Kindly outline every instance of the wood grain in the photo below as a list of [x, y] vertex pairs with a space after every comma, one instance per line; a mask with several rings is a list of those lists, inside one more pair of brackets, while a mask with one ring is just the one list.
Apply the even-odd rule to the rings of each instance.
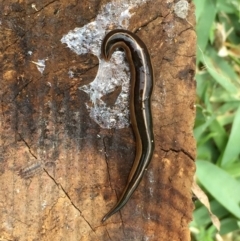
[[[64, 1], [43, 1], [34, 7], [30, 1], [1, 1], [0, 52], [1, 67], [0, 108], [0, 179], [1, 183], [0, 198], [0, 234], [1, 240], [35, 241], [62, 240], [78, 241], [107, 240], [121, 241], [158, 240], [166, 241], [191, 240], [188, 225], [192, 218], [193, 207], [190, 190], [195, 169], [194, 161], [196, 148], [193, 136], [193, 128], [195, 113], [195, 92], [196, 84], [194, 80], [196, 35], [194, 29], [194, 9], [191, 1], [187, 19], [178, 18], [173, 11], [174, 1], [150, 1], [132, 10], [133, 14], [130, 20], [129, 29], [139, 35], [148, 47], [152, 59], [156, 81], [152, 102], [155, 140], [156, 145], [153, 159], [139, 187], [125, 207], [102, 225], [101, 220], [103, 215], [115, 204], [125, 185], [135, 154], [135, 141], [131, 127], [122, 129], [103, 129], [91, 119], [85, 103], [90, 103], [89, 96], [78, 88], [89, 83], [95, 78], [98, 68], [98, 59], [91, 54], [77, 55], [60, 42], [61, 37], [73, 28], [82, 26], [92, 21], [106, 1]], [[46, 59], [46, 67], [42, 75], [38, 70], [33, 62], [39, 59]], [[102, 99], [112, 106], [121, 89]], [[69, 69], [75, 74], [69, 79]]]

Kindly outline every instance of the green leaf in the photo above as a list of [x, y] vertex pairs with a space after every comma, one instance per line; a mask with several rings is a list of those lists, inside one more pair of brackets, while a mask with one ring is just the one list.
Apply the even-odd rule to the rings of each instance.
[[238, 101], [233, 101], [235, 102], [231, 102], [223, 103], [217, 110], [217, 114], [219, 115], [223, 115], [228, 112], [235, 113], [239, 106], [240, 106], [240, 102]]
[[239, 160], [235, 162], [230, 165], [229, 165], [226, 167], [224, 167], [224, 171], [225, 169], [232, 177], [239, 178], [240, 176], [240, 162]]
[[235, 93], [227, 92], [225, 91], [221, 88], [217, 88], [213, 89], [212, 95], [210, 99], [211, 102], [221, 103], [222, 102], [238, 102], [240, 105], [240, 89]]
[[199, 126], [194, 129], [194, 136], [196, 140], [199, 140], [201, 135], [203, 134], [215, 118], [216, 117], [212, 116], [207, 118], [206, 117], [206, 122], [203, 124]]
[[[204, 6], [202, 7], [201, 8], [198, 13], [198, 23], [196, 27], [197, 34], [198, 40], [197, 38], [198, 48], [198, 52], [197, 57], [198, 55], [201, 59], [201, 53], [204, 53], [208, 42], [209, 36], [210, 31], [213, 23], [216, 16], [216, 12], [217, 10], [215, 5], [215, 1], [211, 0], [208, 0], [204, 2]], [[196, 4], [200, 4], [198, 1]]]
[[[211, 87], [211, 82], [212, 78], [209, 74], [209, 73], [205, 71], [200, 71], [202, 72], [198, 72], [195, 77], [196, 78], [197, 86], [197, 96], [204, 100], [206, 95], [210, 91]], [[209, 97], [208, 98], [209, 100]]]
[[[239, 47], [240, 5], [240, 0], [193, 0], [196, 7], [196, 17], [197, 23], [196, 30], [198, 39], [197, 58], [197, 71], [196, 75], [197, 87], [197, 94], [196, 117], [194, 134], [197, 141], [197, 158], [205, 161], [197, 161], [197, 174], [200, 181], [210, 196], [212, 211], [220, 219], [222, 227], [221, 234], [226, 234], [235, 230], [240, 228], [240, 156], [240, 119], [239, 115], [240, 101], [240, 83], [239, 72], [240, 68]], [[194, 222], [191, 223], [192, 233], [196, 241], [204, 241], [215, 240], [216, 231], [211, 222], [207, 210], [203, 207], [199, 207], [200, 203], [196, 202], [197, 209], [194, 212]], [[227, 47], [229, 55], [225, 57], [220, 57], [213, 45], [215, 44], [215, 29], [217, 23], [221, 24], [223, 37], [227, 34], [226, 39], [223, 44]]]
[[240, 219], [240, 209], [239, 205], [240, 201], [240, 182], [236, 180], [232, 177], [226, 172], [220, 168], [209, 162], [199, 160], [196, 162], [197, 166], [197, 176], [200, 182], [209, 193], [224, 207], [228, 210], [235, 216]]
[[199, 159], [205, 160], [209, 160], [209, 161], [213, 160], [216, 155], [215, 150], [213, 146], [214, 145], [210, 145], [209, 142], [208, 142], [203, 145], [198, 146], [198, 150], [197, 157]]
[[[196, 225], [203, 226], [209, 225], [211, 222], [211, 221], [207, 208], [204, 206], [202, 206], [195, 210], [193, 214]], [[216, 215], [219, 218], [221, 218], [227, 215], [228, 213], [228, 211], [220, 204], [215, 200], [212, 200], [210, 203], [212, 213]]]
[[[218, 10], [218, 11], [222, 11], [229, 14], [234, 13], [236, 10], [236, 6], [235, 8], [233, 1], [234, 3], [234, 0], [218, 0], [216, 6]], [[235, 1], [236, 2], [237, 4], [237, 1]]]
[[206, 55], [204, 57], [204, 63], [205, 63], [208, 70], [211, 75], [216, 81], [216, 82], [220, 84], [224, 89], [233, 94], [237, 94], [238, 92], [238, 88], [233, 84], [232, 80], [228, 74], [221, 68], [219, 66], [219, 62], [215, 62], [213, 58]]
[[200, 0], [202, 1], [196, 0], [194, 0], [195, 8], [195, 13], [197, 22], [198, 21], [200, 16], [204, 14], [203, 13], [205, 5], [206, 0]]
[[215, 137], [219, 136], [218, 135], [218, 133], [216, 132], [212, 132], [208, 134], [203, 136], [198, 142], [199, 147], [201, 145], [203, 145], [212, 138]]
[[234, 112], [230, 113], [232, 112], [228, 112], [223, 115], [219, 115], [217, 118], [217, 119], [220, 124], [220, 125], [224, 126], [228, 125], [232, 125], [232, 123], [234, 119], [235, 114]]
[[233, 218], [225, 218], [227, 219], [223, 219], [221, 222], [221, 227], [220, 234], [223, 235], [234, 231], [239, 229], [237, 222], [237, 220]]
[[224, 166], [228, 165], [233, 162], [237, 158], [240, 153], [240, 135], [239, 131], [240, 123], [240, 106], [239, 106], [234, 119], [231, 131], [227, 145], [224, 151], [223, 156], [221, 161], [221, 165]]
[[220, 73], [224, 73], [227, 78], [228, 76], [229, 81], [235, 84], [235, 87], [237, 91], [236, 93], [239, 93], [239, 91], [238, 87], [240, 87], [239, 82], [239, 77], [235, 71], [234, 72], [233, 66], [232, 66], [223, 58], [217, 55], [217, 53], [214, 48], [210, 47], [207, 50], [207, 52], [209, 56], [213, 61], [218, 70], [220, 70]]
[[222, 151], [226, 146], [228, 140], [228, 136], [225, 130], [219, 123], [215, 118], [215, 121], [214, 119], [210, 125], [210, 130], [214, 133], [216, 134], [213, 137], [215, 143], [218, 148], [219, 151]]

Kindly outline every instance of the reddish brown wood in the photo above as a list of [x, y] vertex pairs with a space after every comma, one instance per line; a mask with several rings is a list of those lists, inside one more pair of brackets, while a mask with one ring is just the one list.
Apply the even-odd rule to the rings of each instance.
[[[151, 1], [133, 9], [129, 29], [141, 37], [148, 46], [154, 67], [156, 84], [152, 101], [154, 128], [156, 146], [153, 159], [139, 187], [125, 207], [102, 225], [101, 218], [115, 204], [125, 185], [135, 155], [135, 143], [131, 127], [123, 129], [113, 130], [102, 129], [90, 117], [85, 105], [90, 99], [79, 87], [91, 82], [95, 78], [98, 68], [98, 59], [91, 55], [77, 55], [60, 42], [61, 37], [75, 27], [80, 27], [94, 20], [101, 7], [108, 1], [37, 1], [36, 5], [28, 1], [2, 1], [0, 3], [1, 12], [0, 39], [1, 80], [0, 93], [1, 102], [0, 115], [0, 179], [1, 183], [0, 198], [0, 240], [38, 241], [57, 240], [89, 241], [96, 240], [102, 241], [157, 240], [167, 241], [190, 240], [188, 225], [192, 218], [191, 186], [195, 168], [195, 142], [193, 136], [195, 89], [194, 73], [195, 67], [195, 51], [196, 37], [194, 29], [194, 8], [190, 2], [187, 19], [180, 19], [174, 12], [174, 2], [161, 0]], [[39, 59], [46, 59], [46, 68], [42, 74], [38, 71], [34, 62]], [[111, 106], [120, 90], [111, 95], [106, 96], [104, 100]], [[74, 71], [74, 78], [69, 78], [68, 70]]]

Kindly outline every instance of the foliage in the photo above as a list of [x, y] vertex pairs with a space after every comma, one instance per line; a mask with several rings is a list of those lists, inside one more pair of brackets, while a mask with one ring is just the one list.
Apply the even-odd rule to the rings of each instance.
[[197, 56], [197, 70], [196, 74], [197, 88], [197, 113], [194, 132], [195, 137], [197, 141], [197, 181], [209, 198], [212, 211], [220, 219], [221, 225], [220, 235], [216, 235], [217, 232], [211, 222], [207, 209], [198, 202], [196, 202], [196, 208], [194, 212], [194, 220], [191, 225], [193, 240], [202, 241], [224, 240], [233, 241], [240, 240], [240, 133], [240, 24], [240, 0], [194, 0], [196, 8], [197, 32], [198, 39]]

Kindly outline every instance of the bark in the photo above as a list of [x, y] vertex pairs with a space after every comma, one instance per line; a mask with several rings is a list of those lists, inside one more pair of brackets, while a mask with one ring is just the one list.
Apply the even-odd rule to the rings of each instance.
[[[89, 95], [78, 88], [93, 82], [98, 70], [98, 59], [92, 54], [78, 55], [61, 42], [62, 37], [75, 28], [83, 26], [94, 20], [107, 1], [71, 1], [1, 1], [0, 52], [1, 65], [0, 110], [0, 178], [1, 182], [0, 199], [0, 232], [1, 240], [42, 240], [86, 240], [113, 241], [146, 240], [179, 240], [186, 241], [191, 239], [188, 225], [192, 218], [193, 207], [190, 190], [195, 169], [195, 142], [193, 136], [195, 89], [196, 85], [194, 80], [196, 35], [194, 29], [194, 9], [191, 1], [189, 5], [187, 17], [182, 18], [175, 6], [175, 1], [153, 0], [131, 8], [132, 16], [129, 21], [128, 29], [140, 36], [149, 49], [153, 64], [155, 76], [155, 86], [152, 102], [155, 142], [155, 150], [153, 158], [139, 187], [125, 207], [102, 224], [101, 219], [117, 201], [126, 183], [135, 154], [135, 141], [131, 126], [119, 129], [103, 129], [92, 119], [86, 106], [91, 105]], [[121, 90], [121, 86], [102, 98], [109, 106], [113, 105]], [[41, 74], [41, 63], [46, 66]]]

